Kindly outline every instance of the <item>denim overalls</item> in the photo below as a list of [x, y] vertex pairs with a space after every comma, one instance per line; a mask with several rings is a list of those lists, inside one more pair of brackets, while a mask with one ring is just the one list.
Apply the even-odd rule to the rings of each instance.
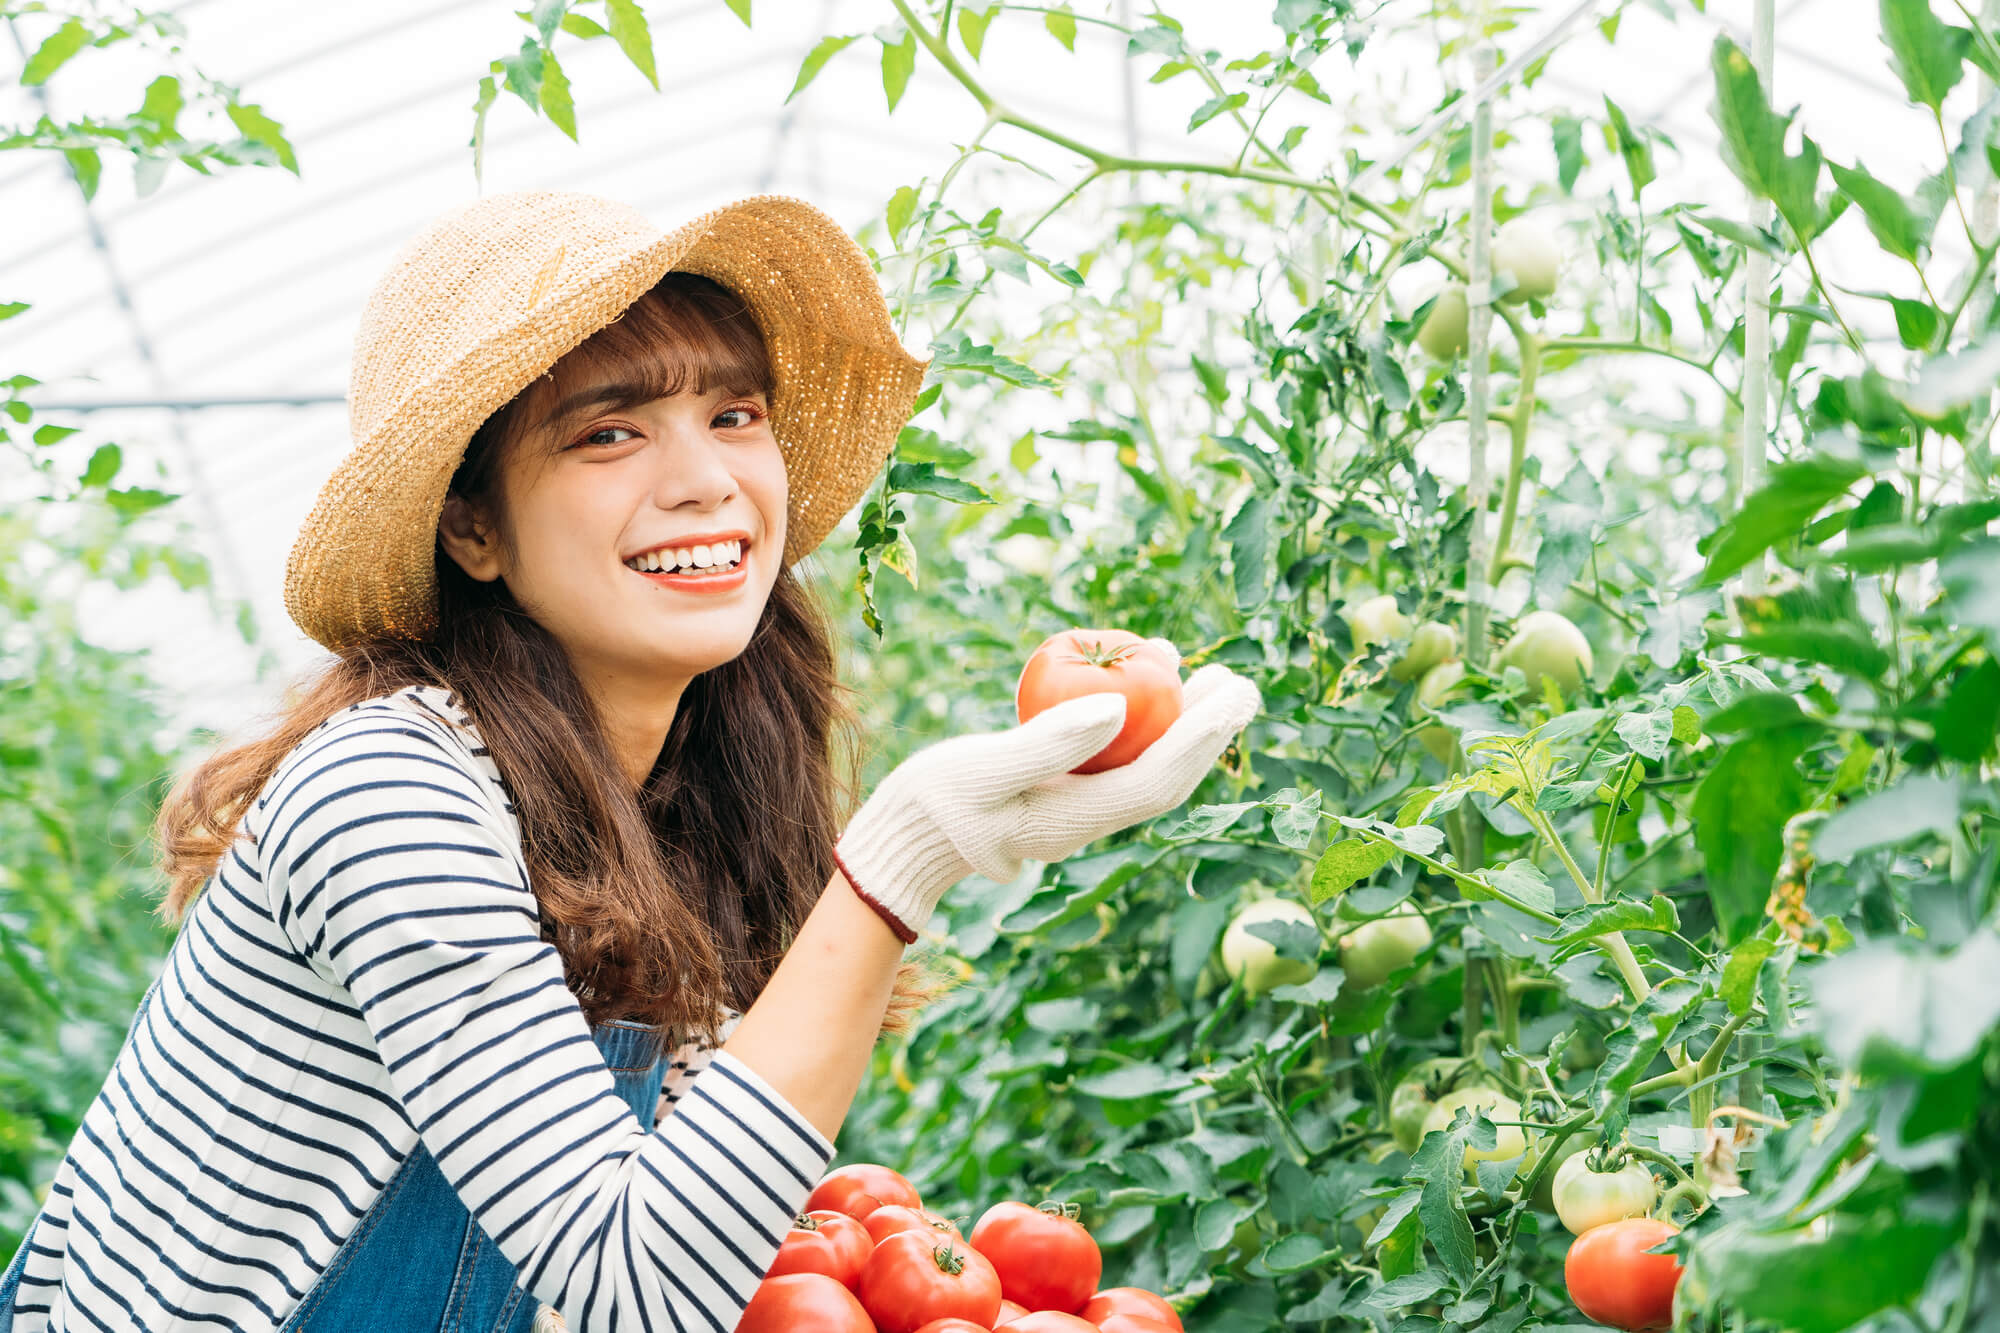
[[[516, 1270], [473, 1219], [420, 1141], [282, 1328], [282, 1333], [523, 1333], [562, 1326], [553, 1316], [536, 1325], [539, 1302], [516, 1284]], [[653, 1027], [624, 1019], [592, 1026], [592, 1035], [611, 1073], [618, 1092], [650, 1132], [669, 1055], [654, 1059], [649, 1042]], [[34, 1234], [33, 1226], [0, 1285], [0, 1333], [12, 1329], [16, 1290]]]

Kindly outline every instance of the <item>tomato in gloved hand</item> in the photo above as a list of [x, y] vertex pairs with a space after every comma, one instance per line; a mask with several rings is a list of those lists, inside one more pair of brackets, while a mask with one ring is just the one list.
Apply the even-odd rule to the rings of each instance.
[[877, 1164], [857, 1163], [841, 1167], [827, 1173], [807, 1198], [806, 1212], [831, 1209], [861, 1220], [876, 1208], [893, 1203], [919, 1209], [922, 1205], [918, 1191], [908, 1179], [892, 1169]]
[[1106, 692], [1123, 694], [1127, 710], [1121, 730], [1106, 747], [1071, 771], [1078, 774], [1096, 773], [1128, 764], [1163, 734], [1182, 712], [1182, 693], [1178, 655], [1165, 640], [1149, 639], [1118, 629], [1070, 629], [1048, 637], [1030, 656], [1016, 685], [1017, 719], [1023, 723], [1056, 704], [1087, 694]]
[[1565, 1261], [1565, 1283], [1571, 1300], [1586, 1317], [1632, 1333], [1670, 1328], [1673, 1318], [1673, 1296], [1683, 1270], [1677, 1256], [1645, 1253], [1679, 1231], [1675, 1224], [1650, 1218], [1631, 1218], [1602, 1224], [1579, 1235], [1572, 1244]]
[[937, 1234], [924, 1229], [896, 1233], [876, 1246], [861, 1274], [857, 1294], [880, 1333], [912, 1333], [925, 1324], [951, 1316], [966, 1319], [991, 1327], [1001, 1303], [1001, 1282], [991, 1263], [974, 1249], [955, 1241], [933, 1239]]
[[797, 1329], [811, 1328], [817, 1333], [876, 1333], [867, 1313], [854, 1294], [833, 1278], [815, 1272], [767, 1277], [758, 1288], [737, 1325], [734, 1333], [791, 1333]]
[[1005, 1201], [987, 1210], [975, 1225], [969, 1239], [974, 1248], [991, 1261], [1000, 1278], [1003, 1296], [1026, 1306], [1032, 1312], [1050, 1311], [1073, 1313], [1081, 1309], [1096, 1290], [1102, 1274], [1102, 1257], [1095, 1239], [1061, 1205], [1050, 1204], [1038, 1209], [1020, 1201]]
[[1158, 1294], [1140, 1287], [1117, 1287], [1097, 1291], [1079, 1312], [1081, 1317], [1101, 1327], [1106, 1318], [1116, 1315], [1137, 1316], [1157, 1320], [1178, 1331], [1183, 1328], [1181, 1319], [1171, 1304]]
[[836, 1210], [823, 1209], [801, 1215], [787, 1234], [767, 1276], [781, 1276], [796, 1273], [817, 1273], [831, 1277], [850, 1288], [854, 1286], [875, 1242], [864, 1224]]

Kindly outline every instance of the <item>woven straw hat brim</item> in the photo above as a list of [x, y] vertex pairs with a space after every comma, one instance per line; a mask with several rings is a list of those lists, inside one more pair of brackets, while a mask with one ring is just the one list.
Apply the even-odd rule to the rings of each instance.
[[773, 367], [772, 426], [788, 470], [787, 566], [814, 550], [873, 482], [907, 420], [929, 364], [902, 348], [868, 257], [834, 220], [801, 199], [762, 194], [720, 207], [663, 236], [634, 209], [596, 196], [545, 190], [490, 197], [440, 218], [399, 252], [365, 309], [357, 335], [350, 409], [355, 444], [323, 487], [288, 557], [284, 600], [293, 619], [311, 638], [336, 651], [369, 638], [426, 638], [437, 628], [434, 540], [447, 486], [477, 426], [572, 349], [616, 318], [671, 270], [708, 276], [744, 299], [764, 336]]

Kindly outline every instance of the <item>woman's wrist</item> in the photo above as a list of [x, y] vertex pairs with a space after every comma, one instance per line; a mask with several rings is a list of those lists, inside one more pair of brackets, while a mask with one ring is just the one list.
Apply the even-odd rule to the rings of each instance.
[[905, 945], [915, 942], [918, 934], [914, 929], [880, 900], [863, 887], [836, 845], [833, 854], [842, 878], [850, 890], [875, 912]]

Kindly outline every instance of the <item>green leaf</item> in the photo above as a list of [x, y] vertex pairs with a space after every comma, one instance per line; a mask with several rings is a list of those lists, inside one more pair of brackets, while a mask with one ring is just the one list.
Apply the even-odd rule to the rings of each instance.
[[746, 27], [752, 27], [752, 0], [724, 0], [733, 13], [738, 17]]
[[1310, 901], [1316, 906], [1345, 892], [1386, 865], [1394, 851], [1387, 843], [1358, 839], [1347, 839], [1331, 844], [1315, 864], [1309, 891]]
[[1750, 191], [1770, 200], [1801, 242], [1811, 241], [1825, 221], [1816, 197], [1822, 157], [1816, 142], [1801, 133], [1798, 154], [1784, 152], [1793, 115], [1778, 116], [1771, 110], [1756, 72], [1747, 55], [1726, 35], [1718, 35], [1712, 50], [1715, 95], [1710, 112], [1721, 133], [1720, 145], [1725, 163]]
[[795, 84], [783, 101], [787, 104], [814, 79], [831, 57], [856, 40], [860, 34], [841, 36], [829, 36], [821, 39], [807, 55], [801, 65]]
[[1261, 1257], [1263, 1265], [1275, 1274], [1288, 1275], [1306, 1271], [1343, 1256], [1343, 1251], [1329, 1247], [1325, 1241], [1314, 1235], [1294, 1233], [1280, 1238], [1265, 1249]]
[[1208, 838], [1234, 825], [1244, 812], [1261, 807], [1263, 803], [1259, 801], [1199, 806], [1173, 827], [1165, 831], [1161, 836], [1171, 839]]
[[1230, 110], [1242, 107], [1248, 103], [1248, 94], [1240, 92], [1209, 98], [1191, 116], [1186, 129], [1190, 132], [1218, 116]]
[[1894, 256], [1912, 262], [1918, 262], [1928, 249], [1937, 216], [1913, 210], [1900, 194], [1874, 177], [1859, 162], [1852, 169], [1830, 161], [1828, 166], [1836, 183], [1860, 208], [1869, 229], [1883, 249]]
[[1825, 960], [1812, 974], [1814, 1022], [1831, 1056], [1866, 1078], [1947, 1072], [1975, 1056], [2000, 1020], [2000, 987], [1993, 983], [2000, 970], [2000, 932], [1983, 929], [1973, 931], [1953, 953], [1939, 954], [1905, 940], [1867, 942]]
[[1763, 1234], [1737, 1222], [1703, 1234], [1698, 1249], [1700, 1274], [1711, 1299], [1725, 1302], [1732, 1316], [1794, 1333], [1833, 1333], [1876, 1322], [1869, 1317], [1914, 1305], [1935, 1263], [1964, 1232], [1964, 1226], [1900, 1208], [1863, 1218], [1847, 1218], [1817, 1238], [1802, 1227]]
[[43, 84], [58, 68], [90, 42], [89, 31], [79, 19], [72, 17], [64, 22], [44, 40], [27, 62], [20, 76], [22, 86], [35, 86]]
[[1073, 53], [1076, 33], [1076, 25], [1074, 15], [1066, 3], [1045, 13], [1044, 24], [1047, 31]]
[[1656, 171], [1649, 145], [1644, 136], [1634, 133], [1623, 110], [1606, 95], [1604, 101], [1612, 134], [1613, 144], [1625, 162], [1635, 197], [1643, 190], [1644, 186], [1656, 179]]
[[121, 520], [128, 521], [169, 504], [178, 499], [178, 495], [148, 488], [133, 487], [109, 490], [105, 497]]
[[1631, 1088], [1662, 1051], [1678, 1023], [1696, 1011], [1706, 997], [1705, 987], [1686, 978], [1671, 977], [1652, 990], [1635, 1008], [1627, 1025], [1609, 1035], [1591, 1092], [1591, 1103], [1609, 1134], [1624, 1122]]
[[1890, 300], [1897, 326], [1899, 340], [1905, 348], [1915, 351], [1928, 350], [1934, 341], [1942, 318], [1938, 310], [1927, 301], [1891, 296]]
[[1239, 508], [1223, 531], [1223, 539], [1230, 549], [1235, 598], [1238, 608], [1247, 611], [1263, 605], [1269, 597], [1273, 578], [1272, 559], [1275, 536], [1268, 499], [1261, 495], [1251, 495]]
[[1925, 832], [1948, 837], [1962, 813], [1963, 795], [1959, 780], [1932, 774], [1918, 774], [1907, 777], [1886, 790], [1875, 792], [1849, 804], [1829, 816], [1813, 836], [1814, 853], [1821, 861], [1844, 862], [1868, 848], [1899, 844]]
[[2000, 338], [1995, 338], [1929, 359], [1906, 390], [1895, 395], [1911, 412], [1931, 420], [1941, 419], [1960, 407], [1984, 399], [1992, 393], [1996, 379], [2000, 379]]
[[1583, 122], [1574, 116], [1559, 114], [1550, 117], [1552, 144], [1558, 166], [1557, 181], [1564, 193], [1570, 194], [1585, 162], [1582, 138]]
[[566, 7], [567, 0], [535, 0], [528, 20], [536, 30], [539, 41], [546, 46], [552, 39]]
[[1929, 0], [1881, 0], [1879, 8], [1883, 42], [1890, 51], [1891, 65], [1903, 83], [1911, 100], [1938, 112], [1945, 97], [1962, 77], [1964, 56], [1974, 37], [1969, 30], [1943, 23], [1934, 16]]
[[1695, 791], [1692, 806], [1696, 842], [1705, 863], [1708, 889], [1726, 943], [1740, 940], [1760, 919], [1782, 856], [1782, 830], [1786, 821], [1806, 805], [1807, 794], [1796, 764], [1811, 732], [1803, 727], [1754, 732], [1727, 747]]
[[900, 186], [893, 194], [887, 206], [885, 218], [892, 237], [900, 247], [903, 235], [912, 220], [918, 200], [917, 191], [910, 186]]
[[1285, 846], [1301, 850], [1309, 844], [1319, 825], [1322, 794], [1316, 790], [1303, 799], [1284, 803], [1273, 803], [1272, 834]]
[[1743, 940], [1731, 954], [1723, 969], [1719, 993], [1734, 1014], [1740, 1016], [1749, 1012], [1756, 993], [1757, 979], [1763, 965], [1778, 948], [1774, 941], [1753, 935]]
[[1631, 751], [1647, 759], [1657, 761], [1663, 758], [1674, 735], [1675, 719], [1673, 711], [1664, 708], [1645, 712], [1628, 713], [1620, 717], [1614, 727], [1615, 732]]
[[284, 168], [297, 175], [299, 167], [291, 145], [284, 137], [280, 124], [266, 116], [259, 105], [253, 104], [242, 104], [231, 101], [226, 108], [231, 121], [246, 138], [270, 149]]
[[1139, 1063], [1080, 1077], [1071, 1085], [1074, 1091], [1107, 1100], [1134, 1100], [1175, 1092], [1192, 1085], [1193, 1079], [1184, 1071], [1151, 1064]]
[[637, 0], [606, 0], [610, 34], [621, 50], [655, 90], [660, 89], [649, 25]]
[[1561, 961], [1589, 946], [1590, 942], [1612, 931], [1639, 930], [1670, 933], [1679, 929], [1679, 919], [1671, 899], [1657, 893], [1642, 900], [1623, 899], [1599, 904], [1590, 904], [1564, 915], [1562, 927], [1552, 935], [1540, 938], [1542, 942], [1556, 947], [1553, 961]]
[[1256, 1215], [1259, 1207], [1243, 1199], [1215, 1198], [1202, 1202], [1197, 1209], [1193, 1221], [1193, 1234], [1196, 1243], [1202, 1250], [1212, 1252], [1221, 1250], [1229, 1244], [1238, 1225]]
[[[1467, 1140], [1474, 1135], [1473, 1125], [1485, 1117], [1474, 1114], [1470, 1120], [1462, 1107], [1450, 1128], [1427, 1134], [1411, 1162], [1410, 1176], [1422, 1181], [1422, 1193], [1416, 1209], [1425, 1233], [1446, 1268], [1462, 1282], [1471, 1277], [1478, 1260], [1463, 1196], [1464, 1153]], [[1490, 1124], [1485, 1133], [1493, 1134]]]
[[1774, 545], [1799, 535], [1812, 517], [1831, 500], [1843, 494], [1868, 471], [1859, 464], [1843, 459], [1818, 456], [1780, 464], [1769, 471], [1766, 483], [1744, 501], [1743, 506], [1700, 546], [1709, 557], [1700, 578], [1703, 583], [1719, 583]]
[[150, 122], [159, 130], [162, 137], [176, 135], [178, 116], [184, 105], [184, 97], [178, 78], [170, 75], [161, 75], [150, 82], [147, 87], [137, 116]]
[[960, 39], [975, 62], [980, 61], [983, 51], [983, 42], [986, 30], [997, 10], [997, 5], [982, 7], [967, 3], [959, 8], [957, 16]]
[[1714, 234], [1751, 250], [1759, 251], [1775, 259], [1782, 260], [1787, 257], [1787, 248], [1768, 231], [1728, 219], [1714, 217], [1702, 212], [1689, 212], [1683, 215], [1687, 220]]
[[898, 463], [891, 464], [886, 484], [891, 490], [931, 495], [958, 504], [996, 504], [997, 500], [978, 486], [958, 478], [937, 474], [935, 463]]
[[2000, 661], [1988, 657], [1974, 667], [1961, 673], [1954, 682], [1937, 717], [1935, 743], [1942, 754], [1965, 763], [1975, 763], [1993, 751], [2000, 728]]
[[1986, 538], [1967, 543], [1959, 550], [1939, 562], [1938, 574], [1943, 593], [1943, 606], [1952, 623], [1985, 631], [1989, 651], [2000, 647], [2000, 539]]
[[569, 82], [553, 51], [546, 51], [543, 56], [540, 96], [541, 107], [554, 125], [573, 141], [577, 140], [574, 102]]
[[944, 370], [968, 370], [998, 378], [1021, 387], [1052, 387], [1054, 382], [1025, 364], [996, 353], [990, 345], [974, 345], [963, 330], [953, 330], [934, 339], [931, 345], [932, 363], [926, 373], [926, 380], [936, 380]]
[[108, 485], [115, 477], [121, 465], [122, 451], [116, 443], [107, 443], [98, 447], [93, 453], [79, 484], [85, 487]]
[[[1485, 868], [1477, 877], [1503, 891], [1512, 897], [1539, 911], [1554, 914], [1555, 900], [1553, 887], [1538, 866], [1526, 859], [1516, 859], [1503, 866]], [[1471, 898], [1474, 894], [1461, 885], [1466, 897]]]
[[584, 40], [592, 40], [609, 36], [609, 31], [593, 19], [573, 11], [563, 15], [559, 26], [560, 30]]
[[915, 65], [917, 45], [914, 34], [905, 29], [896, 43], [892, 44], [885, 40], [882, 44], [881, 75], [888, 111], [893, 113], [905, 91]]

